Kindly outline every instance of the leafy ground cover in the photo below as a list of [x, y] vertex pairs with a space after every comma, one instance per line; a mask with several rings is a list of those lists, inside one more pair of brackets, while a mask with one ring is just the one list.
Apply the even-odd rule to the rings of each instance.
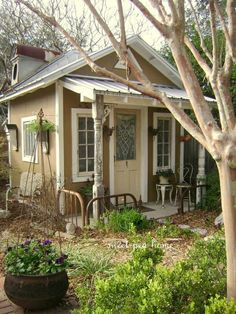
[[[95, 229], [84, 229], [77, 238], [65, 238], [62, 242], [63, 250], [67, 253], [70, 265], [69, 271], [70, 281], [70, 289], [68, 294], [73, 303], [73, 307], [79, 308], [75, 313], [130, 313], [130, 307], [138, 306], [137, 313], [167, 313], [173, 304], [173, 298], [180, 299], [178, 307], [180, 312], [170, 312], [177, 313], [202, 313], [195, 310], [200, 304], [205, 305], [201, 298], [194, 296], [194, 291], [199, 291], [203, 274], [208, 276], [209, 287], [212, 279], [216, 288], [212, 293], [206, 293], [207, 298], [213, 298], [206, 305], [209, 313], [227, 313], [225, 308], [230, 306], [234, 309], [234, 304], [229, 305], [222, 297], [224, 293], [224, 266], [222, 261], [216, 262], [223, 277], [219, 277], [219, 273], [210, 272], [204, 273], [205, 269], [210, 266], [199, 262], [198, 266], [191, 264], [190, 260], [197, 259], [188, 252], [199, 241], [199, 237], [188, 231], [179, 229], [178, 224], [187, 224], [193, 227], [207, 228], [208, 236], [212, 236], [218, 231], [214, 226], [214, 220], [218, 213], [197, 210], [193, 212], [173, 216], [163, 224], [154, 221], [150, 223], [135, 213], [125, 213], [121, 220], [126, 219], [125, 230], [120, 230], [117, 226], [120, 222], [116, 213], [110, 227], [101, 225]], [[0, 266], [2, 261], [7, 244], [19, 236], [19, 230], [22, 237], [29, 237], [29, 227], [31, 223], [30, 236], [36, 238], [43, 238], [42, 232], [34, 228], [30, 216], [24, 215], [19, 219], [20, 208], [15, 208], [12, 217], [0, 221], [0, 232], [2, 240], [0, 246]], [[117, 306], [125, 305], [120, 312], [111, 308], [106, 302], [110, 302], [107, 296], [105, 303], [103, 296], [107, 294], [117, 296]], [[136, 300], [135, 305], [121, 296], [130, 294], [129, 288], [134, 292], [136, 288], [143, 293]], [[155, 296], [159, 286], [166, 285], [162, 289], [165, 293], [157, 300]], [[184, 288], [178, 291], [179, 285], [170, 284], [169, 280], [177, 282], [186, 283]], [[185, 297], [190, 301], [187, 308], [181, 308], [181, 304], [186, 302]], [[196, 267], [200, 268], [198, 272], [193, 274], [192, 272]], [[5, 271], [0, 267], [0, 276]], [[58, 240], [55, 236], [51, 236], [54, 241]], [[216, 275], [220, 282], [214, 281]], [[193, 287], [190, 292], [187, 285]], [[117, 289], [120, 285], [125, 290]], [[136, 278], [134, 283], [131, 278]], [[206, 287], [206, 292], [211, 288]], [[217, 309], [225, 309], [223, 312]], [[219, 293], [219, 297], [214, 295]], [[212, 308], [217, 308], [213, 312]], [[131, 219], [130, 223], [126, 222]]]

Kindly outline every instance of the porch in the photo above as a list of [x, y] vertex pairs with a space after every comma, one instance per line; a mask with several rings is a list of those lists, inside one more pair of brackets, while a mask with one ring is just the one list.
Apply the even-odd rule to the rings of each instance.
[[[180, 206], [175, 206], [168, 203], [163, 208], [161, 204], [156, 204], [156, 202], [148, 202], [150, 203], [145, 203], [142, 205], [141, 212], [146, 216], [148, 220], [156, 220], [164, 218], [167, 218], [178, 213], [178, 207]], [[69, 223], [69, 222], [77, 226], [78, 227], [83, 228], [82, 217], [81, 215], [69, 215], [71, 216], [65, 218], [66, 222]], [[96, 224], [98, 220], [94, 218], [90, 218], [89, 227], [93, 228]]]
[[[72, 170], [69, 156], [60, 155], [61, 163], [60, 169], [63, 169], [64, 177], [60, 177], [62, 184], [72, 177], [72, 184], [64, 185], [69, 189], [79, 191], [82, 186], [86, 184], [87, 180], [94, 181], [93, 190], [93, 198], [104, 195], [104, 189], [108, 189], [109, 194], [123, 193], [128, 192], [134, 194], [136, 198], [146, 203], [156, 200], [156, 189], [157, 179], [156, 172], [158, 168], [171, 168], [174, 173], [178, 173], [178, 182], [184, 182], [184, 153], [185, 145], [184, 129], [177, 123], [172, 115], [158, 101], [142, 95], [110, 79], [77, 75], [67, 75], [61, 82], [61, 87], [68, 91], [66, 95], [72, 99], [76, 94], [80, 94], [80, 104], [76, 106], [73, 102], [68, 109], [68, 118], [64, 123], [64, 148], [67, 154], [72, 150]], [[154, 85], [162, 89], [175, 103], [186, 109], [190, 109], [187, 95], [184, 91], [173, 87]], [[203, 184], [205, 179], [204, 163], [205, 153], [203, 148], [199, 147], [198, 169], [194, 169], [197, 176], [197, 184]], [[90, 137], [94, 131], [94, 143], [83, 144], [79, 136]], [[67, 140], [70, 135], [72, 139], [72, 146]], [[85, 148], [89, 152], [89, 156], [84, 155]], [[96, 215], [96, 207], [93, 214]]]

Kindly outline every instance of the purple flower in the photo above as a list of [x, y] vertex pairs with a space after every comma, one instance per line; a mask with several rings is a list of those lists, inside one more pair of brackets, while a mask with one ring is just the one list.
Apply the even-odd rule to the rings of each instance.
[[64, 258], [65, 260], [64, 256], [60, 256], [60, 257], [56, 259], [56, 264], [63, 264], [64, 262]]
[[49, 245], [53, 242], [49, 240], [47, 239], [43, 241], [43, 245]]
[[30, 240], [26, 240], [24, 243], [24, 245], [28, 245], [32, 242]]

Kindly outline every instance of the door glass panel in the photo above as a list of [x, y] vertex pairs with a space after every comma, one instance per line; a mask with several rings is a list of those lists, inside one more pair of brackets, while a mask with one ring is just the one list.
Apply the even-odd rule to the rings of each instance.
[[117, 114], [116, 119], [116, 160], [132, 160], [136, 159], [136, 115], [134, 114]]

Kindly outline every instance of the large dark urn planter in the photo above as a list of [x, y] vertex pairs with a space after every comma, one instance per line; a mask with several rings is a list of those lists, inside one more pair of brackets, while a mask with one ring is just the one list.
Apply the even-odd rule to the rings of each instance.
[[57, 305], [60, 300], [64, 297], [67, 291], [69, 285], [66, 271], [62, 271], [54, 274], [42, 275], [37, 276], [23, 275], [15, 275], [7, 274], [5, 280], [4, 286], [5, 292], [8, 298], [14, 303], [26, 309], [37, 310], [49, 308]]

